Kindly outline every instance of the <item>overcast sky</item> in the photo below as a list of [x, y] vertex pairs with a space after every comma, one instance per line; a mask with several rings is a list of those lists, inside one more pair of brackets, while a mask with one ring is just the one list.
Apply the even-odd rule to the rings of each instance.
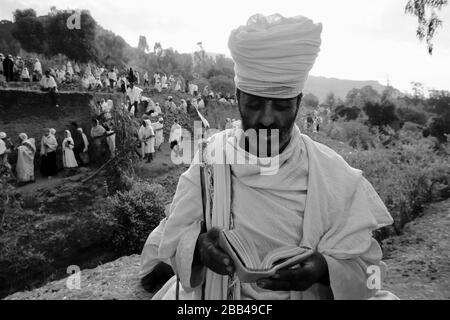
[[12, 12], [17, 8], [34, 8], [39, 15], [47, 13], [53, 4], [59, 9], [88, 9], [99, 24], [121, 36], [132, 46], [137, 46], [139, 35], [145, 35], [151, 48], [156, 40], [161, 42], [163, 47], [172, 47], [180, 52], [194, 52], [197, 48], [196, 43], [202, 40], [205, 51], [228, 54], [227, 42], [230, 31], [240, 25], [245, 23], [252, 14], [259, 13], [267, 14], [278, 13], [288, 16], [303, 15], [323, 24], [322, 45], [320, 54], [311, 74], [321, 76], [355, 80], [377, 80], [383, 84], [389, 79], [394, 86], [402, 90], [409, 90], [411, 81], [418, 81], [424, 83], [426, 87], [450, 90], [450, 6], [443, 8], [440, 15], [444, 23], [435, 40], [435, 53], [431, 56], [427, 55], [426, 45], [415, 38], [416, 18], [404, 14], [405, 0], [261, 0], [257, 1], [239, 0], [181, 0], [125, 0], [0, 0], [0, 19], [12, 20]]

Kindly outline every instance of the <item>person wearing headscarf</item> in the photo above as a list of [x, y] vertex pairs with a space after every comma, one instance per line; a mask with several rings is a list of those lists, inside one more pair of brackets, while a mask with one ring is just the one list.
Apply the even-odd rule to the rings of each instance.
[[171, 128], [169, 139], [170, 147], [175, 153], [178, 156], [180, 152], [180, 147], [182, 140], [182, 128], [177, 119], [175, 119], [173, 124]]
[[69, 169], [77, 168], [78, 166], [73, 150], [75, 148], [75, 144], [73, 138], [72, 140], [71, 134], [69, 130], [65, 130], [64, 134], [65, 138], [62, 143], [63, 159], [63, 167]]
[[12, 151], [14, 148], [14, 146], [10, 140], [5, 132], [0, 132], [0, 165], [2, 165], [8, 169], [10, 175], [12, 172], [12, 168], [8, 160], [8, 156]]
[[187, 112], [187, 104], [185, 99], [181, 99], [181, 105], [180, 103], [179, 109], [181, 112], [186, 114]]
[[[253, 15], [246, 24], [232, 31], [228, 43], [235, 69], [236, 95], [242, 122], [240, 129], [227, 129], [210, 138], [202, 153], [197, 153], [190, 167], [180, 178], [167, 220], [152, 240], [159, 244], [157, 254], [153, 253], [152, 259], [170, 263], [175, 274], [152, 299], [195, 299], [242, 300], [395, 299], [394, 295], [368, 283], [373, 269], [378, 270], [380, 285], [385, 275], [386, 266], [382, 261], [382, 251], [379, 244], [372, 236], [374, 230], [392, 224], [393, 220], [379, 196], [360, 170], [353, 168], [333, 150], [301, 133], [295, 122], [300, 106], [304, 85], [320, 51], [322, 25], [302, 16], [288, 18], [277, 14], [269, 16]], [[232, 254], [226, 253], [218, 241], [223, 229], [240, 233], [245, 241], [253, 243], [252, 257], [263, 261], [281, 250], [296, 250], [302, 258], [290, 268], [283, 268], [270, 277], [262, 276], [250, 282], [238, 276], [236, 265], [241, 262]], [[203, 203], [202, 194], [207, 197]]]
[[46, 130], [41, 140], [41, 149], [40, 147], [41, 160], [40, 169], [42, 174], [50, 179], [57, 174], [58, 169], [57, 164], [56, 156], [56, 152], [58, 145], [55, 135], [57, 130], [51, 128]]
[[155, 135], [151, 121], [148, 119], [142, 120], [142, 124], [138, 132], [138, 137], [141, 144], [141, 152], [142, 158], [143, 160], [147, 159], [148, 164], [149, 163], [153, 161], [153, 154], [155, 151], [154, 146], [155, 148]]
[[111, 157], [115, 157], [116, 151], [116, 135], [114, 130], [112, 121], [109, 121], [103, 124], [104, 129], [105, 127], [106, 133], [105, 131], [106, 137], [106, 143], [107, 143], [110, 154]]
[[106, 131], [104, 127], [100, 125], [99, 121], [97, 119], [93, 119], [92, 122], [93, 126], [90, 133], [91, 137], [93, 141], [92, 145], [94, 158], [93, 161], [96, 165], [99, 165], [101, 160], [102, 152], [102, 142], [105, 137]]
[[161, 146], [164, 141], [163, 128], [163, 118], [161, 117], [159, 117], [158, 121], [153, 123], [153, 128], [155, 132], [155, 148], [159, 151], [161, 150]]
[[13, 81], [14, 71], [14, 65], [13, 58], [11, 54], [9, 54], [3, 61], [3, 71], [7, 82]]
[[71, 122], [71, 131], [70, 129], [72, 140], [73, 138], [74, 144], [73, 153], [74, 153], [76, 160], [79, 165], [82, 165], [83, 163], [81, 159], [80, 155], [83, 151], [85, 148], [84, 142], [82, 134], [78, 131], [79, 125], [75, 122]]
[[17, 149], [18, 153], [16, 166], [17, 180], [19, 184], [23, 184], [33, 182], [35, 181], [34, 174], [34, 159], [36, 151], [35, 140], [32, 138], [29, 139], [25, 132], [18, 135], [21, 143]]
[[82, 137], [83, 141], [84, 148], [80, 154], [81, 163], [86, 166], [89, 162], [89, 158], [88, 151], [89, 143], [88, 139], [86, 135], [81, 127], [78, 127], [77, 130]]
[[155, 103], [154, 114], [156, 116], [158, 116], [162, 114], [162, 111], [159, 103], [157, 102]]

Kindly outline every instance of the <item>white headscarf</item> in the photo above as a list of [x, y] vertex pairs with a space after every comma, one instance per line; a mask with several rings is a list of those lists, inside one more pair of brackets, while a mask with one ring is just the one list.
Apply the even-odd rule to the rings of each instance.
[[256, 14], [249, 18], [247, 24], [232, 31], [228, 41], [228, 45], [235, 64], [235, 84], [242, 91], [259, 96], [273, 98], [294, 98], [302, 92], [309, 73], [312, 68], [320, 50], [322, 25], [302, 16], [297, 16], [290, 18], [286, 18], [278, 14], [267, 16]]

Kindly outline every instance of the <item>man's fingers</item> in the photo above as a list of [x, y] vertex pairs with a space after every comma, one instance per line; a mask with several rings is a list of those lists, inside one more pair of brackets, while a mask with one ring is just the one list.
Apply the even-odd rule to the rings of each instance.
[[205, 244], [204, 250], [202, 256], [203, 256], [204, 264], [213, 271], [222, 275], [228, 275], [234, 272], [234, 267], [233, 262], [229, 256], [223, 251], [219, 248], [215, 246], [211, 241]]
[[289, 281], [285, 281], [275, 280], [269, 278], [265, 278], [258, 281], [257, 284], [260, 288], [267, 290], [278, 291], [290, 291], [292, 286], [292, 285]]
[[298, 268], [294, 269], [284, 269], [278, 270], [276, 274], [272, 277], [276, 280], [283, 281], [291, 282], [291, 283], [308, 280], [308, 271], [299, 266]]

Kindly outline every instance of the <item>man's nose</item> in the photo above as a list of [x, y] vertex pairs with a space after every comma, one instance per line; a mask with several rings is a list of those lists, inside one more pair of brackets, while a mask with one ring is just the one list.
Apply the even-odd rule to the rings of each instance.
[[265, 127], [271, 127], [274, 122], [273, 105], [272, 107], [273, 103], [272, 100], [268, 100], [264, 102], [260, 116], [260, 124]]

